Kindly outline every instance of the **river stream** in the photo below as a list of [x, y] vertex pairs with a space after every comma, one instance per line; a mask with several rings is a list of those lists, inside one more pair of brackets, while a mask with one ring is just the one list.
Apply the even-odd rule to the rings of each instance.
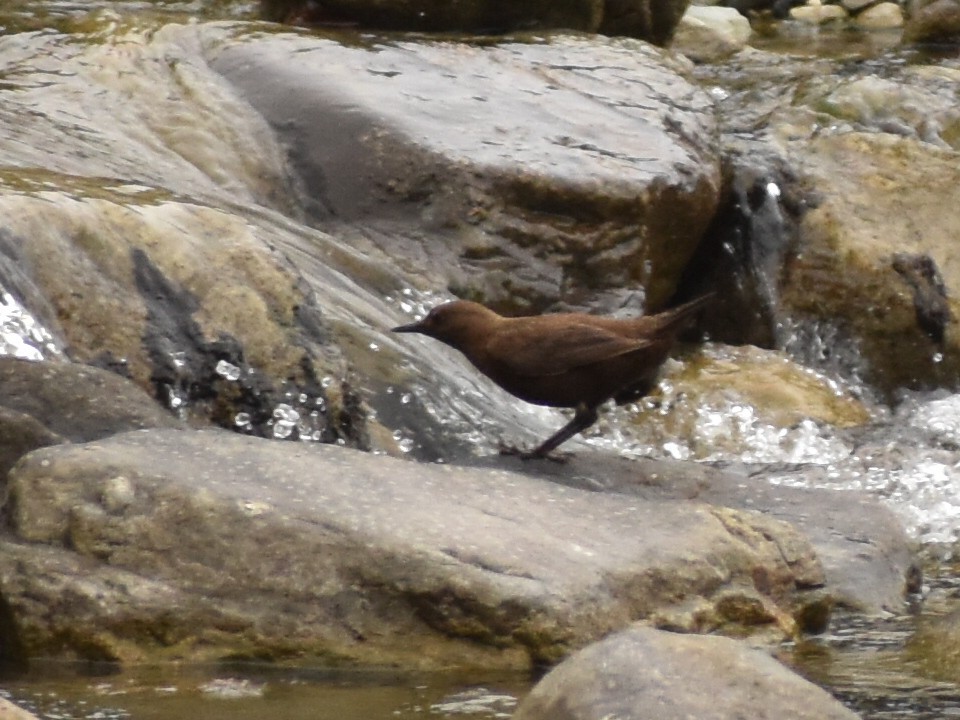
[[[808, 333], [802, 343], [809, 372], [843, 393], [854, 393], [868, 406], [873, 422], [855, 432], [830, 430], [810, 421], [787, 428], [773, 428], [736, 400], [695, 408], [694, 432], [680, 440], [638, 431], [631, 417], [683, 400], [669, 377], [684, 366], [676, 360], [655, 403], [606, 411], [600, 424], [582, 441], [620, 454], [678, 458], [740, 468], [761, 467], [776, 483], [868, 491], [897, 511], [910, 535], [925, 547], [928, 604], [918, 603], [916, 613], [869, 621], [839, 616], [828, 634], [783, 648], [778, 656], [861, 713], [864, 718], [937, 718], [960, 715], [960, 684], [933, 673], [913, 641], [919, 626], [958, 607], [957, 572], [952, 563], [960, 532], [960, 395], [944, 391], [902, 395], [894, 409], [873, 397], [858, 381], [855, 362], [818, 362]], [[199, 667], [95, 668], [40, 662], [26, 675], [8, 677], [1, 685], [6, 694], [45, 718], [232, 718], [274, 717], [350, 720], [404, 720], [422, 717], [506, 718], [531, 684], [531, 678], [414, 677], [372, 673], [357, 674], [247, 667]], [[255, 16], [255, 2], [74, 2], [50, 0], [6, 0], [0, 8], [0, 36], [44, 32], [82, 33], [91, 23], [102, 29], [105, 17], [117, 23], [179, 21], [191, 18], [245, 20]], [[834, 61], [838, 73], [848, 64], [868, 62], [881, 71], [885, 63], [900, 65], [913, 57], [895, 49], [895, 37], [888, 33], [832, 34], [800, 26], [757, 38], [757, 46], [791, 58], [806, 57]], [[482, 454], [496, 452], [496, 423], [472, 406], [470, 399], [490, 389], [465, 375], [460, 404], [432, 399], [428, 390], [384, 388], [392, 400], [380, 411], [399, 415], [410, 402], [422, 402], [427, 413]], [[9, 295], [0, 296], [0, 352], [34, 359], [59, 355], [58, 342]], [[741, 92], [752, 80], [732, 65], [698, 68], [697, 77], [718, 98]], [[384, 298], [399, 314], [415, 317], [444, 297], [410, 288]], [[508, 410], [525, 416], [535, 436], [563, 423], [563, 413], [524, 406]], [[759, 78], [755, 93], [777, 86], [776, 68]], [[401, 448], [417, 454], [412, 439], [398, 429], [396, 436]], [[718, 344], [706, 350], [721, 359], [727, 350]], [[362, 340], [378, 353], [373, 330]], [[781, 345], [790, 351], [789, 327]], [[784, 73], [796, 68], [785, 61]]]

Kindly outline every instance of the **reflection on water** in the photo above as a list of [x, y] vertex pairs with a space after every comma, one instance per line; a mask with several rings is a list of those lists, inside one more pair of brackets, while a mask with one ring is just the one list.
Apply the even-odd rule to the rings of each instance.
[[107, 12], [118, 17], [122, 15], [128, 18], [156, 16], [181, 21], [197, 17], [211, 19], [253, 19], [257, 17], [259, 2], [254, 0], [22, 0], [4, 0], [0, 5], [0, 34], [48, 29], [55, 29], [69, 32], [90, 18], [93, 14]]
[[934, 643], [932, 648], [917, 642], [918, 633], [957, 606], [958, 568], [949, 566], [931, 566], [928, 570], [928, 602], [914, 613], [886, 618], [866, 618], [854, 615], [836, 617], [829, 632], [784, 647], [778, 658], [812, 681], [828, 689], [845, 704], [859, 713], [866, 720], [939, 720], [950, 717], [960, 717], [960, 688], [953, 678], [945, 678], [943, 653], [956, 653], [957, 649], [950, 642]]
[[525, 678], [436, 676], [404, 676], [388, 672], [336, 672], [247, 667], [220, 668], [195, 666], [163, 666], [135, 667], [118, 674], [96, 674], [95, 668], [48, 662], [36, 663], [30, 675], [3, 680], [4, 696], [47, 720], [180, 720], [193, 717], [208, 720], [262, 720], [265, 716], [292, 720], [408, 720], [421, 717], [452, 718], [464, 716], [477, 720], [510, 717], [519, 697], [526, 693], [530, 684]]

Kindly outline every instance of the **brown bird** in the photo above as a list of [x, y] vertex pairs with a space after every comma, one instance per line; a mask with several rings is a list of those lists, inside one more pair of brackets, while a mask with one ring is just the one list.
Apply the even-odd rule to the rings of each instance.
[[434, 307], [421, 321], [393, 328], [393, 332], [425, 334], [461, 351], [475, 367], [506, 391], [527, 402], [545, 406], [575, 408], [575, 415], [570, 422], [532, 451], [519, 453], [522, 458], [543, 458], [563, 443], [596, 422], [598, 407], [610, 398], [621, 404], [635, 400], [649, 393], [655, 387], [658, 372], [687, 321], [713, 298], [712, 293], [658, 314], [626, 319], [570, 313], [511, 318], [502, 316], [476, 302], [458, 300]]

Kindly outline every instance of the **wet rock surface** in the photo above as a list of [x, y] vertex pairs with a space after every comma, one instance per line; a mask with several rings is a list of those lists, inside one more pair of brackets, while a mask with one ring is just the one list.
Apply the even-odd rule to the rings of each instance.
[[[788, 84], [768, 82], [767, 73], [784, 71], [789, 59], [747, 50], [728, 66], [703, 71], [717, 80], [735, 69], [752, 75], [765, 92], [763, 103], [748, 104], [737, 87], [721, 102], [732, 110], [724, 115], [730, 175], [719, 218], [730, 219], [730, 211], [741, 215], [741, 236], [728, 236], [718, 222], [719, 245], [708, 244], [703, 250], [712, 260], [694, 260], [694, 268], [741, 267], [736, 273], [748, 281], [730, 291], [716, 329], [716, 337], [782, 347], [808, 363], [847, 365], [841, 371], [865, 381], [885, 394], [901, 387], [955, 386], [958, 372], [953, 301], [949, 288], [955, 284], [952, 255], [948, 250], [957, 229], [956, 213], [937, 213], [930, 208], [948, 203], [940, 190], [956, 183], [956, 111], [952, 100], [956, 79], [955, 68], [907, 67], [883, 76], [852, 65], [848, 75], [831, 74], [822, 60], [795, 67], [796, 77]], [[916, 310], [915, 287], [895, 269], [898, 255], [929, 256], [946, 286], [946, 307], [938, 310], [941, 326], [931, 340], [929, 315]], [[829, 349], [809, 344], [812, 329], [817, 336], [833, 335]]]
[[817, 686], [803, 680], [768, 655], [727, 638], [679, 635], [638, 628], [618, 633], [575, 654], [548, 674], [533, 690], [514, 715], [515, 720], [598, 720], [615, 717], [625, 720], [682, 720], [693, 717], [705, 720], [725, 720], [732, 717], [854, 720], [859, 717]]
[[[956, 217], [944, 216], [938, 224], [925, 223], [923, 235], [912, 234], [909, 229], [927, 209], [946, 201], [938, 196], [939, 181], [957, 182], [956, 151], [938, 150], [911, 139], [854, 133], [813, 142], [807, 147], [807, 158], [816, 159], [816, 169], [809, 174], [830, 199], [804, 217], [796, 256], [790, 261], [784, 298], [799, 314], [827, 315], [845, 326], [867, 363], [863, 371], [872, 382], [883, 388], [953, 385], [958, 372], [958, 337], [951, 307], [941, 308], [938, 327], [932, 329], [926, 302], [918, 315], [915, 288], [896, 269], [898, 254], [906, 250], [927, 255], [943, 273], [947, 286], [956, 287], [959, 280], [950, 248], [960, 226]], [[831, 192], [828, 183], [840, 183], [846, 190], [843, 194]], [[808, 289], [814, 283], [820, 288], [817, 300], [811, 300]], [[901, 202], [914, 209], [908, 214], [896, 210]], [[859, 196], [855, 188], [870, 188]], [[912, 248], [904, 240], [913, 237]]]
[[324, 230], [347, 237], [366, 253], [415, 268], [424, 286], [445, 287], [501, 310], [535, 312], [558, 306], [580, 306], [588, 295], [613, 310], [631, 300], [622, 289], [637, 283], [644, 287], [646, 305], [659, 308], [668, 300], [715, 207], [719, 185], [719, 167], [711, 139], [714, 123], [709, 98], [677, 74], [666, 57], [648, 45], [629, 40], [554, 36], [548, 42], [504, 43], [491, 46], [372, 39], [369, 47], [348, 46], [333, 39], [279, 35], [252, 39], [241, 36], [213, 48], [213, 65], [271, 122], [290, 151], [292, 162], [304, 183], [311, 220]]

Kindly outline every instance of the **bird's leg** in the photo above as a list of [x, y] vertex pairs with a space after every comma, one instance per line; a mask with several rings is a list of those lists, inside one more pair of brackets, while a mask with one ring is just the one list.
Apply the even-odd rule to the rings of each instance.
[[[598, 415], [596, 406], [590, 406], [582, 404], [577, 407], [574, 417], [563, 427], [532, 451], [517, 451], [513, 449], [505, 450], [512, 454], [516, 454], [523, 460], [549, 458], [552, 451], [571, 438], [589, 427], [597, 421]], [[500, 452], [506, 452], [502, 448]]]

